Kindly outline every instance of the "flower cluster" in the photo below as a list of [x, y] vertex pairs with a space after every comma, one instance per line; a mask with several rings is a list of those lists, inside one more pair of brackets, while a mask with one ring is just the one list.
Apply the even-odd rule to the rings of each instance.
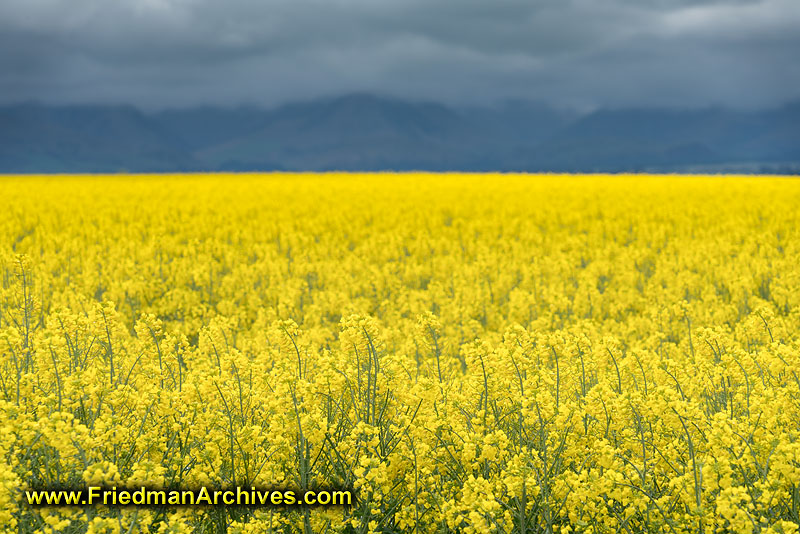
[[[797, 533], [800, 507], [800, 268], [800, 181], [765, 177], [279, 174], [275, 175], [7, 177], [0, 179], [0, 531], [89, 533], [268, 532], [514, 532], [678, 532]], [[352, 508], [194, 508], [28, 507], [22, 492], [31, 487], [82, 487], [88, 484], [170, 487], [223, 486], [309, 488], [346, 485], [359, 491]]]

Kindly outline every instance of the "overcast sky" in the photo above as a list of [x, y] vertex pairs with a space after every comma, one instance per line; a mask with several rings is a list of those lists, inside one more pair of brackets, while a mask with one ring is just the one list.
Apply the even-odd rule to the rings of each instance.
[[772, 107], [800, 97], [800, 0], [185, 0], [0, 0], [0, 101], [92, 102], [129, 103], [148, 108], [211, 104], [235, 105], [247, 103], [270, 106], [286, 101], [362, 91], [457, 104], [489, 103], [515, 97], [581, 108], [630, 105]]

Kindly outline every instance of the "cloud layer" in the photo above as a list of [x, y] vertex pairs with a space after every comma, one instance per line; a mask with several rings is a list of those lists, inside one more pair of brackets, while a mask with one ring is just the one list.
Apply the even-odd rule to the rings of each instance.
[[125, 102], [147, 107], [252, 103], [264, 105], [353, 91], [373, 91], [397, 96], [440, 100], [455, 103], [485, 103], [508, 98], [536, 99], [567, 106], [690, 106], [723, 105], [749, 108], [772, 106], [800, 97], [800, 31], [800, 3], [796, 0], [267, 0], [117, 0], [3, 0], [0, 9], [0, 102], [36, 99], [51, 102]]

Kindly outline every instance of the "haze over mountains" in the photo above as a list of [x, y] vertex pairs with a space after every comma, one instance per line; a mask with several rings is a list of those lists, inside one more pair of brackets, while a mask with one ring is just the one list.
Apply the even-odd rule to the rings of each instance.
[[0, 173], [137, 172], [285, 170], [289, 171], [364, 170], [621, 172], [628, 171], [677, 172], [764, 172], [795, 173], [800, 171], [800, 101], [764, 111], [741, 111], [719, 108], [691, 109], [603, 109], [584, 114], [519, 100], [484, 108], [463, 108], [358, 93], [332, 98], [288, 104], [274, 109], [204, 107], [146, 113], [129, 106], [49, 106], [31, 103], [0, 107]]

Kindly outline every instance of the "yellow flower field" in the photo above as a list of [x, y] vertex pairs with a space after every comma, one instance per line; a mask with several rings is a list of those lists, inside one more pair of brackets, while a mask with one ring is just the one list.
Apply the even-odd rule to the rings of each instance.
[[[254, 175], [0, 177], [0, 525], [8, 532], [410, 532], [797, 533], [800, 490], [800, 179], [771, 177], [272, 174]], [[90, 485], [166, 487], [354, 487], [358, 502], [349, 508], [199, 508], [29, 507], [23, 500], [24, 489]]]

